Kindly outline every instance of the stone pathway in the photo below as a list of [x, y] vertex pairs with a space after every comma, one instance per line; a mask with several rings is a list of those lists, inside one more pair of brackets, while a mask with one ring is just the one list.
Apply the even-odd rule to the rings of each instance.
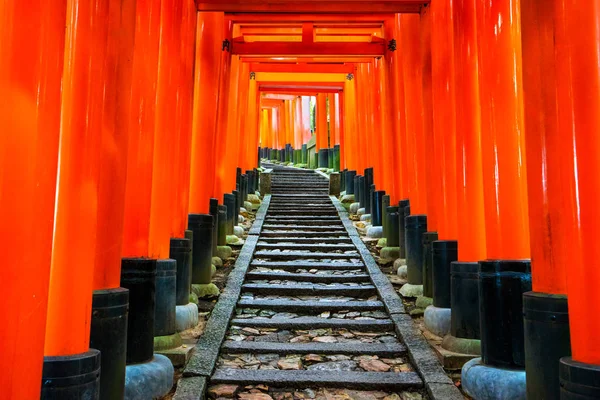
[[208, 386], [208, 397], [217, 399], [234, 398], [251, 400], [286, 399], [355, 399], [416, 400], [426, 399], [423, 381], [409, 360], [406, 346], [395, 333], [395, 325], [371, 278], [370, 273], [328, 194], [328, 181], [314, 172], [281, 167], [273, 172], [270, 204], [233, 315]]

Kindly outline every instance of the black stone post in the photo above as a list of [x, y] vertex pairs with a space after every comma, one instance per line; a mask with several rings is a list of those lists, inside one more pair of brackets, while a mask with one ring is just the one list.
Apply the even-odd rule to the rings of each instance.
[[373, 206], [371, 218], [372, 226], [382, 226], [382, 199], [385, 194], [385, 191], [373, 191]]
[[405, 218], [410, 215], [410, 205], [409, 200], [405, 199], [399, 201], [398, 213], [399, 221], [398, 223], [399, 227], [399, 231], [398, 236], [400, 251], [400, 256], [401, 260], [406, 258], [406, 246], [405, 223]]
[[437, 232], [426, 232], [422, 234], [423, 251], [423, 265], [422, 269], [423, 273], [423, 296], [430, 298], [433, 298], [433, 260], [432, 243], [438, 240], [438, 236]]
[[188, 229], [193, 232], [192, 253], [192, 284], [207, 284], [211, 283], [212, 275], [212, 263], [213, 217], [208, 214], [189, 214], [188, 219]]
[[[356, 171], [352, 170], [350, 170], [346, 172], [345, 178], [346, 182], [345, 184], [346, 194], [349, 195], [354, 195], [355, 193], [355, 185]], [[356, 196], [355, 197], [355, 201], [357, 201]]]
[[217, 246], [226, 246], [227, 242], [226, 241], [227, 231], [228, 229], [227, 206], [223, 205], [218, 205], [217, 232]]
[[458, 242], [454, 240], [440, 240], [432, 242], [433, 278], [433, 306], [440, 308], [451, 308], [451, 263], [457, 261], [458, 255]]
[[405, 218], [405, 225], [406, 259], [408, 274], [408, 283], [414, 285], [423, 285], [423, 273], [422, 269], [423, 263], [423, 253], [422, 236], [427, 230], [427, 215], [410, 215]]
[[[90, 348], [100, 351], [101, 355], [101, 372], [99, 387], [99, 400], [110, 400], [116, 398], [124, 398], [127, 334], [127, 327], [129, 296], [129, 291], [122, 287], [113, 289], [95, 290], [93, 294], [92, 305], [92, 314], [90, 338]], [[94, 372], [93, 367], [88, 372]], [[89, 383], [94, 383], [91, 378]]]
[[227, 209], [227, 235], [233, 235], [234, 218], [235, 219], [234, 215], [236, 211], [236, 195], [227, 193], [229, 194], [224, 194], [224, 198], [223, 202]]

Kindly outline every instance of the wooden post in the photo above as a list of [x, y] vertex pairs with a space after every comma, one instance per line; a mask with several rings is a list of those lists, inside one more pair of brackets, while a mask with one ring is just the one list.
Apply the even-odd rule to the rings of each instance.
[[191, 153], [189, 212], [196, 214], [209, 214], [209, 199], [214, 195], [215, 169], [217, 124], [218, 105], [223, 94], [219, 90], [222, 56], [222, 32], [224, 24], [224, 14], [219, 12], [199, 12], [198, 17], [196, 35], [196, 55]]
[[40, 397], [44, 343], [51, 258], [61, 110], [61, 80], [64, 60], [66, 1], [23, 2], [15, 0], [4, 2], [0, 30], [0, 90], [3, 98], [0, 110], [0, 122], [3, 132], [0, 137], [0, 235], [6, 267], [0, 273], [0, 277], [5, 284], [3, 290], [5, 298], [0, 304], [0, 314], [8, 321], [0, 336], [0, 366], [4, 372], [0, 378], [3, 396], [12, 399], [32, 399]]

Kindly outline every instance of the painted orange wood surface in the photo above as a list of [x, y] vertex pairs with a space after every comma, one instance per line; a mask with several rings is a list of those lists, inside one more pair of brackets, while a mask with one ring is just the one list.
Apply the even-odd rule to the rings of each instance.
[[46, 1], [28, 2], [5, 0], [0, 8], [0, 95], [3, 99], [0, 108], [0, 206], [0, 239], [4, 262], [0, 277], [6, 284], [3, 290], [3, 300], [0, 304], [0, 313], [6, 321], [0, 332], [0, 368], [4, 371], [0, 378], [1, 395], [8, 399], [39, 399], [43, 357], [51, 258], [61, 107], [61, 79], [64, 60], [66, 1]]
[[122, 257], [149, 257], [150, 215], [152, 182], [156, 107], [156, 93], [158, 70], [158, 62], [160, 31], [160, 18], [161, 4], [160, 0], [138, 0], [136, 10], [136, 25], [130, 112], [129, 123], [129, 140], [127, 162], [127, 176], [125, 196]]
[[[564, 236], [568, 241], [571, 258], [568, 266], [569, 272], [567, 278], [572, 357], [579, 362], [600, 365], [600, 342], [597, 335], [600, 330], [600, 320], [594, 317], [600, 310], [600, 292], [596, 289], [600, 278], [600, 271], [593, 262], [600, 254], [600, 249], [596, 243], [599, 233], [600, 211], [596, 205], [600, 188], [600, 137], [597, 132], [600, 127], [600, 116], [597, 111], [600, 106], [600, 80], [598, 73], [600, 18], [600, 5], [598, 1], [560, 0], [556, 2], [556, 44], [558, 87], [559, 132], [564, 141], [562, 166], [564, 198], [567, 204], [565, 211], [570, 213]], [[570, 178], [575, 170], [575, 179]]]
[[520, 6], [519, 0], [494, 0], [483, 3], [477, 3], [478, 51], [480, 74], [480, 98], [482, 117], [482, 153], [487, 257], [493, 259], [526, 259], [530, 258], [529, 235], [523, 104], [521, 47]]
[[224, 26], [224, 14], [217, 12], [199, 12], [197, 16], [195, 77], [194, 84], [193, 118], [191, 152], [189, 212], [194, 213], [205, 214], [209, 212], [209, 200], [214, 194], [215, 170], [215, 152], [217, 129], [217, 113], [220, 95], [219, 86], [221, 70], [222, 52], [221, 33]]
[[481, 121], [477, 51], [478, 46], [477, 37], [477, 25], [475, 9], [477, 0], [455, 0], [454, 5], [454, 26], [455, 70], [456, 87], [461, 89], [455, 91], [456, 99], [456, 143], [457, 147], [456, 162], [457, 184], [457, 219], [460, 223], [460, 227], [457, 231], [457, 238], [459, 243], [458, 254], [458, 260], [465, 262], [476, 262], [486, 258], [485, 222], [483, 192], [481, 142]]

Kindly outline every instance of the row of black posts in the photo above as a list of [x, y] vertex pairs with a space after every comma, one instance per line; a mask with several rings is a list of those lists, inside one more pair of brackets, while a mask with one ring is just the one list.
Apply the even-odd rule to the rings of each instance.
[[[283, 162], [281, 163], [288, 162], [296, 164], [309, 164], [308, 153], [308, 149], [306, 144], [302, 145], [302, 149], [294, 149], [290, 144], [286, 144], [284, 149], [259, 148], [259, 159], [265, 159]], [[317, 167], [339, 170], [340, 166], [340, 145], [336, 145], [332, 148], [328, 148], [320, 149], [317, 154]]]
[[[434, 307], [451, 309], [451, 320], [450, 333], [444, 340], [453, 341], [457, 339], [480, 340], [482, 361], [487, 366], [512, 369], [524, 369], [527, 363], [527, 384], [528, 398], [560, 399], [559, 372], [556, 360], [570, 352], [570, 343], [568, 316], [566, 301], [548, 301], [531, 291], [531, 260], [484, 260], [477, 262], [458, 262], [458, 242], [454, 240], [438, 240], [437, 232], [427, 232], [427, 215], [411, 215], [409, 199], [399, 201], [398, 205], [386, 207], [387, 247], [400, 247], [400, 258], [406, 258], [409, 284], [423, 285], [423, 295], [432, 298]], [[356, 171], [342, 170], [342, 189], [348, 195], [353, 195], [366, 214], [371, 214], [372, 226], [381, 226], [383, 191], [378, 191], [373, 183], [373, 168], [366, 168], [363, 175], [357, 175]]]
[[189, 214], [185, 238], [171, 238], [169, 259], [123, 258], [121, 266], [121, 280], [119, 288], [93, 291], [90, 351], [67, 359], [55, 359], [44, 364], [41, 398], [57, 400], [86, 398], [107, 400], [122, 399], [125, 392], [125, 376], [126, 366], [143, 364], [152, 361], [154, 354], [154, 337], [176, 334], [175, 321], [176, 306], [189, 304], [191, 284], [210, 283], [212, 276], [212, 257], [216, 255], [217, 245], [226, 245], [226, 235], [232, 234], [241, 207], [249, 194], [254, 194], [258, 187], [259, 174], [257, 170], [248, 170], [244, 175], [238, 167], [236, 181], [236, 190], [224, 196], [224, 205], [219, 205], [217, 199], [210, 199], [210, 214]]

